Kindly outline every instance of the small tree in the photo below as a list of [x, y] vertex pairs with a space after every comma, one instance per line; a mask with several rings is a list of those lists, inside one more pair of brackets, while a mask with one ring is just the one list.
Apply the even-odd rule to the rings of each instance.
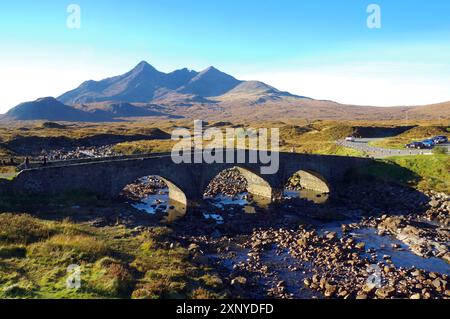
[[433, 154], [438, 155], [448, 154], [448, 148], [440, 146], [433, 148]]

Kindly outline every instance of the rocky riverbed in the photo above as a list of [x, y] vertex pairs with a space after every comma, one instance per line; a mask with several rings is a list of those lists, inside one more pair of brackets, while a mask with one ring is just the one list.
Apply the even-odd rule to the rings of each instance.
[[[448, 248], [450, 236], [446, 225], [440, 222], [449, 218], [448, 198], [441, 194], [430, 194], [430, 202], [439, 201], [440, 205], [429, 206], [425, 211], [405, 215], [389, 214], [365, 216], [364, 212], [332, 213], [325, 220], [323, 212], [315, 215], [314, 208], [307, 209], [306, 215], [301, 213], [302, 207], [293, 208], [291, 203], [268, 214], [238, 216], [222, 225], [196, 223], [195, 229], [183, 228], [183, 240], [198, 248], [193, 251], [194, 258], [217, 267], [234, 296], [266, 298], [350, 298], [362, 299], [409, 298], [413, 299], [450, 298]], [[188, 216], [184, 222], [183, 227], [189, 224], [196, 216]], [[426, 220], [431, 216], [441, 216], [430, 222]], [[373, 207], [371, 212], [378, 212], [381, 208]], [[323, 209], [332, 211], [332, 204]], [[334, 210], [341, 211], [339, 206]], [[298, 213], [292, 213], [296, 208]]]
[[210, 183], [205, 191], [204, 197], [208, 198], [212, 198], [220, 194], [221, 195], [232, 197], [236, 196], [239, 194], [247, 192], [247, 180], [241, 175], [237, 169], [230, 169], [222, 172], [213, 179]]
[[162, 180], [157, 177], [153, 176], [148, 176], [140, 179], [133, 183], [126, 186], [122, 192], [121, 195], [127, 198], [131, 199], [135, 201], [139, 201], [144, 199], [149, 196], [154, 195], [160, 194], [167, 191], [167, 186]]
[[[423, 194], [414, 190], [392, 185], [351, 185], [324, 204], [319, 204], [299, 198], [292, 198], [267, 209], [257, 208], [250, 215], [242, 208], [252, 203], [252, 199], [238, 197], [246, 192], [246, 184], [237, 171], [230, 170], [223, 173], [212, 182], [204, 196], [211, 199], [209, 206], [200, 206], [171, 224], [174, 238], [184, 243], [189, 250], [194, 261], [215, 268], [221, 277], [230, 297], [241, 298], [324, 298], [369, 299], [404, 298], [417, 299], [450, 298], [449, 277], [450, 273], [449, 242], [450, 199], [447, 195], [432, 192]], [[150, 177], [124, 189], [129, 198], [136, 200], [160, 194], [166, 185], [156, 178]], [[129, 212], [127, 222], [137, 226], [141, 220]], [[221, 196], [232, 198], [228, 205], [210, 205], [218, 202]], [[294, 184], [290, 189], [297, 189]]]

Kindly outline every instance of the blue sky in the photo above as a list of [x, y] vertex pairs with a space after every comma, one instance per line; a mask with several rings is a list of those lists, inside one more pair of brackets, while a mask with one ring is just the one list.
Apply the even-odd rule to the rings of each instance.
[[[312, 1], [290, 0], [150, 0], [143, 1], [81, 0], [16, 0], [1, 4], [0, 17], [0, 71], [0, 87], [7, 88], [0, 96], [0, 113], [22, 101], [49, 95], [56, 96], [79, 85], [84, 80], [102, 78], [126, 72], [141, 60], [146, 60], [160, 70], [169, 71], [184, 67], [200, 70], [212, 65], [241, 79], [253, 79], [262, 80], [283, 90], [320, 99], [329, 99], [346, 103], [387, 106], [392, 105], [434, 103], [450, 99], [450, 2], [446, 0], [382, 0], [318, 0]], [[368, 15], [366, 8], [373, 2], [381, 7], [381, 29], [368, 29], [366, 22]], [[72, 3], [81, 6], [81, 29], [69, 29], [65, 23], [68, 17], [67, 8]]]

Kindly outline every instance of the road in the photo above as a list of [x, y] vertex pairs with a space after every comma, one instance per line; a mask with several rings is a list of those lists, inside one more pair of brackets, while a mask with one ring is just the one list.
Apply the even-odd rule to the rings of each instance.
[[[421, 150], [411, 149], [413, 150], [405, 149], [389, 149], [370, 146], [369, 143], [374, 141], [383, 140], [380, 138], [360, 138], [362, 139], [357, 139], [353, 142], [342, 140], [338, 141], [337, 144], [345, 147], [364, 152], [376, 158], [382, 158], [394, 156], [403, 156], [424, 155], [428, 155], [432, 154], [432, 150]], [[450, 144], [443, 144], [439, 146], [447, 147], [450, 152]]]

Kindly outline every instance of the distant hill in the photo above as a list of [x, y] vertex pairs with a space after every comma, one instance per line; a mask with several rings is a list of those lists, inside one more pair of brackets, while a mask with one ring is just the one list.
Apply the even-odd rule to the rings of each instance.
[[318, 100], [281, 91], [267, 84], [257, 81], [242, 81], [213, 67], [208, 68], [200, 72], [190, 70], [186, 68], [167, 73], [161, 72], [143, 60], [128, 73], [98, 81], [86, 81], [77, 88], [66, 93], [55, 99], [47, 98], [21, 104], [9, 111], [3, 118], [9, 120], [87, 121], [109, 121], [117, 119], [151, 117], [180, 118], [191, 118], [222, 121], [247, 120], [279, 120], [296, 118], [342, 120], [425, 120], [450, 119], [450, 102], [426, 106], [406, 107], [382, 107], [347, 105], [331, 101]]
[[429, 105], [419, 106], [411, 108], [408, 112], [408, 116], [412, 118], [418, 118], [425, 117], [423, 118], [446, 119], [450, 119], [450, 102], [446, 102], [442, 103], [434, 104]]
[[84, 121], [88, 122], [104, 121], [108, 119], [105, 116], [87, 113], [69, 106], [65, 105], [54, 98], [50, 97], [42, 98], [35, 101], [22, 103], [13, 108], [5, 114], [4, 119], [25, 121], [26, 120], [37, 120], [60, 121], [74, 121], [72, 122]]
[[56, 121], [79, 122], [101, 122], [114, 121], [121, 118], [138, 117], [155, 117], [178, 118], [179, 117], [154, 111], [127, 103], [112, 103], [87, 105], [71, 106], [64, 104], [52, 97], [46, 97], [34, 101], [22, 103], [8, 111], [0, 120], [5, 121], [24, 121], [35, 120]]

